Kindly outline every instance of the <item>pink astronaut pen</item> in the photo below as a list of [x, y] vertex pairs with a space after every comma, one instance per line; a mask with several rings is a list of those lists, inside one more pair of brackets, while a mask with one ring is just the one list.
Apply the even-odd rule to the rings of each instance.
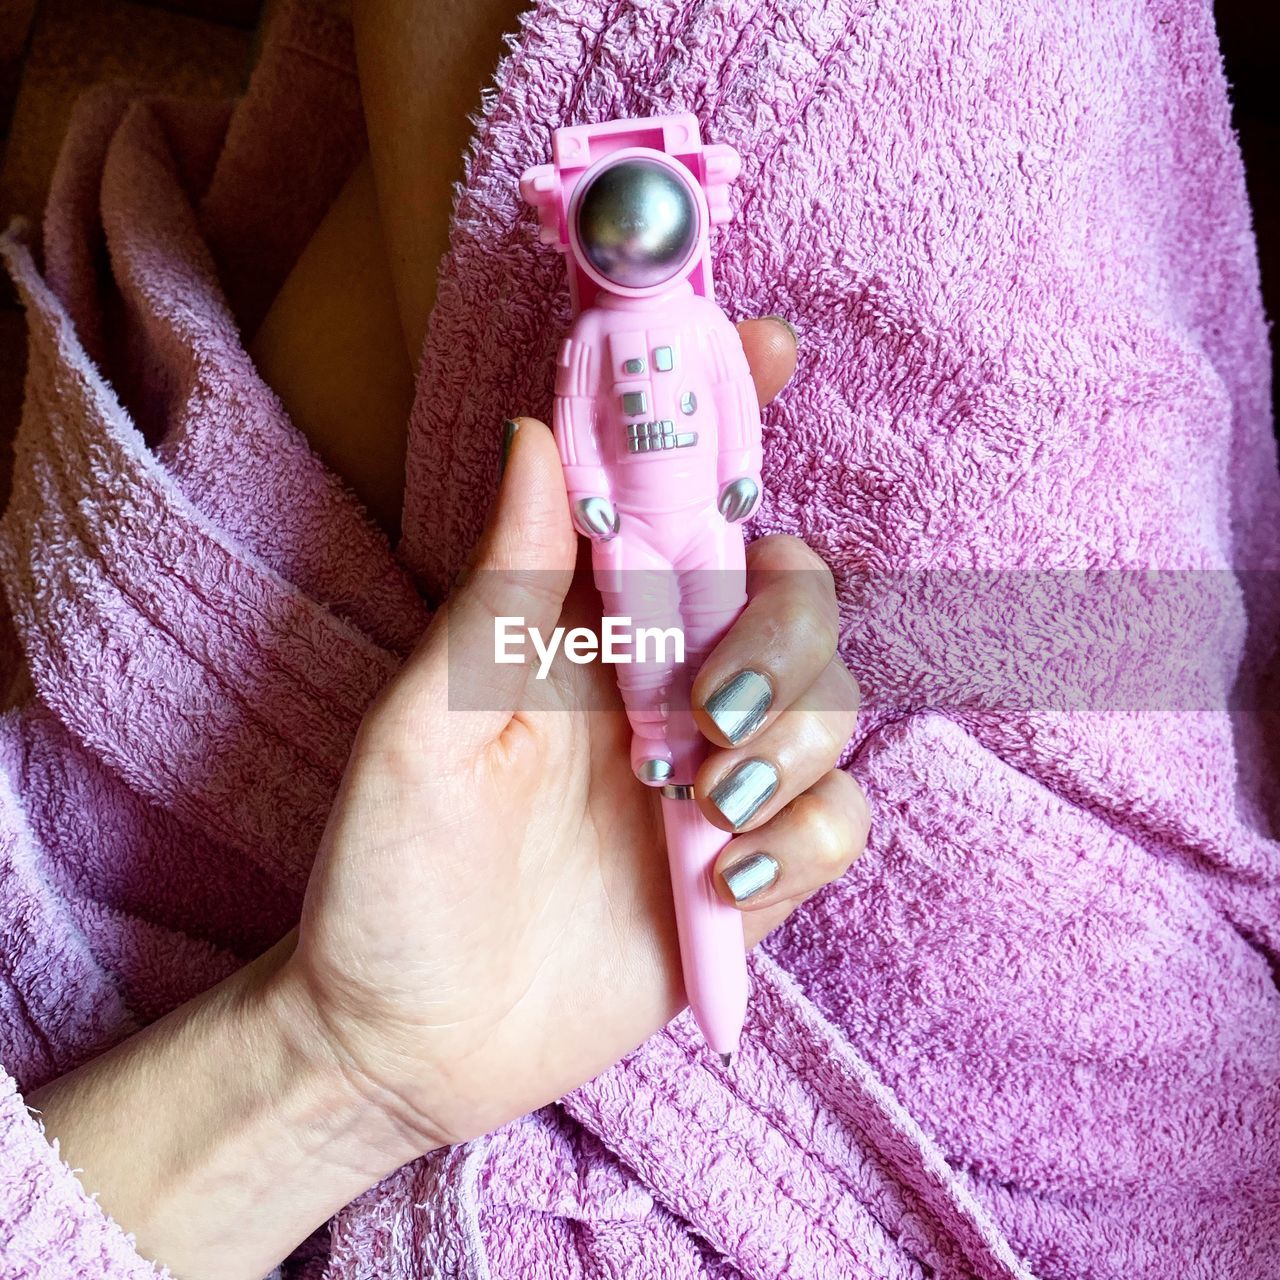
[[[746, 604], [743, 522], [761, 496], [761, 428], [756, 392], [737, 330], [714, 302], [709, 229], [730, 217], [728, 191], [740, 168], [738, 153], [726, 145], [703, 145], [695, 116], [678, 115], [563, 128], [552, 135], [552, 163], [531, 169], [521, 179], [521, 195], [539, 211], [542, 240], [566, 255], [574, 321], [559, 349], [553, 421], [575, 527], [591, 541], [592, 565], [607, 617], [630, 620], [633, 661], [616, 669], [632, 732], [631, 765], [640, 782], [660, 790], [686, 994], [705, 1039], [727, 1064], [741, 1035], [748, 989], [741, 914], [717, 895], [712, 866], [730, 837], [703, 816], [694, 797], [694, 776], [708, 748], [689, 710], [692, 676]], [[641, 652], [642, 628], [652, 636], [674, 627], [683, 635], [683, 663], [670, 651]]]

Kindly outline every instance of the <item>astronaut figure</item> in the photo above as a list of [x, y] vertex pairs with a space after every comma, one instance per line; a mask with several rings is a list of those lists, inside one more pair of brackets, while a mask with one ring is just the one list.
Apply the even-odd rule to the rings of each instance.
[[632, 629], [679, 627], [684, 635], [684, 666], [652, 644], [646, 660], [618, 666], [618, 681], [633, 731], [631, 761], [637, 777], [651, 786], [692, 785], [698, 739], [686, 710], [691, 677], [746, 603], [742, 523], [760, 501], [761, 425], [755, 389], [737, 330], [712, 300], [709, 225], [728, 218], [728, 187], [740, 167], [737, 153], [725, 146], [702, 147], [695, 117], [679, 115], [563, 129], [553, 136], [554, 163], [525, 173], [521, 192], [540, 212], [543, 239], [566, 252], [576, 320], [559, 350], [553, 419], [575, 527], [592, 542], [592, 561], [606, 616], [631, 618]]

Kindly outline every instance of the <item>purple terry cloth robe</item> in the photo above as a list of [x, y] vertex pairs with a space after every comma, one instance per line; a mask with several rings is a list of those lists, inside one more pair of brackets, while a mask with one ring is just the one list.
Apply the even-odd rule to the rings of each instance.
[[[290, 928], [357, 721], [423, 628], [475, 538], [494, 487], [501, 417], [550, 410], [554, 344], [568, 314], [561, 262], [541, 246], [515, 185], [559, 124], [686, 109], [744, 156], [732, 221], [715, 240], [720, 297], [733, 315], [785, 313], [801, 330], [800, 370], [766, 417], [766, 502], [751, 529], [800, 535], [833, 565], [842, 596], [842, 652], [869, 696], [846, 760], [870, 795], [876, 821], [867, 854], [757, 949], [744, 1048], [730, 1075], [707, 1058], [687, 1013], [591, 1084], [484, 1139], [413, 1162], [355, 1201], [282, 1265], [283, 1277], [402, 1280], [1144, 1278], [1247, 1280], [1280, 1276], [1280, 897], [1273, 717], [1258, 713], [1273, 669], [1280, 490], [1268, 415], [1267, 347], [1244, 187], [1208, 3], [800, 0], [542, 0], [526, 18], [482, 106], [418, 376], [402, 544], [394, 551], [303, 440], [254, 369], [243, 343], [364, 146], [348, 26], [325, 8], [286, 5], [239, 105], [196, 105], [99, 91], [78, 110], [56, 174], [39, 257], [14, 233], [4, 250], [29, 312], [31, 364], [12, 504], [0, 528], [0, 569], [34, 695], [0, 721], [0, 1268], [5, 1278], [156, 1276], [60, 1160], [21, 1098], [235, 969]], [[1060, 661], [1050, 624], [1013, 681], [1027, 697], [991, 700], [986, 667], [1026, 638], [1014, 625], [965, 626], [964, 570], [1034, 582], [1071, 569], [1110, 584], [1074, 661]], [[901, 608], [864, 608], [868, 576], [908, 572], [918, 593]], [[1122, 571], [1161, 570], [1138, 604]]]

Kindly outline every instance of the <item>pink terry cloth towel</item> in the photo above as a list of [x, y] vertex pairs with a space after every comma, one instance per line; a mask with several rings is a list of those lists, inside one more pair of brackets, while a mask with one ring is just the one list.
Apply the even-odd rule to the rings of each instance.
[[569, 309], [560, 261], [541, 247], [515, 185], [561, 124], [684, 110], [744, 156], [732, 220], [715, 241], [720, 296], [733, 315], [784, 313], [802, 334], [798, 376], [766, 416], [766, 501], [751, 530], [799, 535], [829, 560], [842, 592], [842, 654], [866, 687], [866, 709], [846, 759], [870, 795], [876, 820], [868, 853], [757, 950], [743, 1052], [729, 1075], [703, 1051], [687, 1013], [592, 1083], [484, 1139], [413, 1162], [345, 1208], [277, 1273], [309, 1280], [695, 1280], [1262, 1280], [1280, 1276], [1280, 870], [1273, 690], [1280, 504], [1254, 246], [1209, 3], [820, 0], [541, 0], [525, 18], [479, 116], [417, 381], [402, 544], [394, 550], [311, 451], [253, 367], [243, 343], [364, 146], [348, 26], [325, 9], [286, 4], [243, 102], [206, 106], [99, 92], [76, 113], [45, 218], [42, 261], [19, 233], [3, 247], [29, 312], [31, 363], [12, 504], [0, 528], [0, 571], [35, 695], [0, 724], [0, 1275], [113, 1279], [161, 1274], [83, 1190], [21, 1098], [229, 972], [290, 928], [353, 732], [463, 562], [495, 484], [500, 419], [514, 408], [549, 414], [555, 341]]

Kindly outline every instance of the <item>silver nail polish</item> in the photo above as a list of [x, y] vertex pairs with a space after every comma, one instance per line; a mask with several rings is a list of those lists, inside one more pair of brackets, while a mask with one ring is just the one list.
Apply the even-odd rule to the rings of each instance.
[[767, 678], [758, 672], [747, 669], [739, 672], [725, 682], [706, 700], [705, 710], [716, 726], [733, 745], [737, 745], [757, 730], [763, 722], [773, 697], [772, 688]]
[[499, 479], [503, 477], [509, 458], [514, 438], [519, 425], [514, 420], [506, 419], [503, 423], [503, 436], [500, 450], [499, 467]]
[[780, 865], [771, 855], [757, 851], [737, 861], [723, 872], [722, 876], [736, 903], [743, 903], [776, 883], [780, 873]]
[[749, 759], [740, 764], [718, 783], [710, 794], [710, 799], [726, 820], [736, 829], [746, 823], [776, 792], [779, 780], [776, 768], [764, 759]]

